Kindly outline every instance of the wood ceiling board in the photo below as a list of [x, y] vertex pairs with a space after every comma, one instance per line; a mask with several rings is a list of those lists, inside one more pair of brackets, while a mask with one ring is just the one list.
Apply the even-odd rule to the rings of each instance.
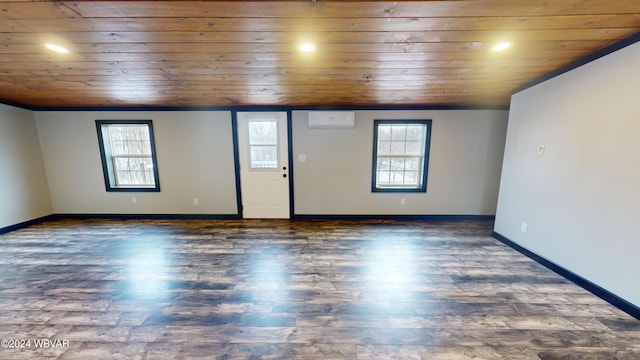
[[210, 17], [247, 18], [300, 18], [309, 17], [332, 18], [350, 17], [357, 13], [361, 17], [379, 17], [384, 18], [399, 17], [412, 18], [419, 14], [427, 14], [431, 17], [451, 17], [520, 16], [524, 14], [528, 16], [610, 14], [613, 10], [617, 14], [640, 14], [640, 2], [633, 0], [615, 0], [599, 1], [577, 0], [528, 0], [524, 1], [502, 0], [454, 0], [448, 1], [320, 1], [181, 1], [91, 1], [61, 2], [68, 6], [83, 17], [101, 18], [120, 17], [138, 18], [159, 17], [183, 17], [187, 18]]
[[301, 31], [314, 32], [333, 31], [338, 32], [365, 31], [391, 32], [402, 31], [483, 31], [538, 30], [640, 28], [640, 14], [631, 14], [539, 16], [483, 17], [472, 18], [464, 17], [418, 17], [394, 18], [253, 18], [249, 20], [241, 18], [77, 18], [56, 18], [45, 21], [35, 21], [31, 18], [17, 19], [0, 18], [0, 30], [12, 32], [83, 32], [88, 30], [98, 32], [143, 31], [183, 31], [208, 32], [212, 31], [281, 32]]
[[[640, 2], [623, 0], [471, 0], [467, 1], [253, 1], [1, 1], [0, 38], [0, 72], [4, 79], [0, 91], [0, 99], [32, 106], [60, 106], [94, 107], [138, 104], [144, 106], [226, 106], [238, 104], [311, 106], [336, 104], [379, 105], [395, 104], [508, 106], [511, 90], [638, 32], [640, 28]], [[72, 53], [64, 56], [44, 50], [43, 42], [52, 36], [68, 46]], [[304, 36], [316, 42], [317, 52], [306, 55], [300, 54], [295, 47]], [[492, 53], [489, 48], [502, 39], [513, 41], [513, 47], [502, 54]], [[114, 96], [113, 88], [119, 89], [128, 84], [126, 98]]]

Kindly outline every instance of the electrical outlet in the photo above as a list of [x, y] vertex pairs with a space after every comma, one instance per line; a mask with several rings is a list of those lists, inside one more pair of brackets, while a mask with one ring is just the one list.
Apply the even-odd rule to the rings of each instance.
[[198, 198], [194, 198], [193, 200], [193, 204], [197, 206], [198, 204], [199, 206], [199, 200]]
[[526, 223], [521, 223], [521, 231], [522, 233], [526, 233], [527, 232], [528, 224]]
[[406, 203], [406, 199], [405, 198], [401, 198], [400, 200], [400, 204], [403, 205], [407, 204]]
[[136, 197], [132, 197], [131, 199], [131, 203], [133, 204], [137, 204], [137, 199]]
[[541, 145], [543, 144], [539, 145], [538, 144], [537, 153], [539, 155], [544, 155], [545, 147], [545, 145]]

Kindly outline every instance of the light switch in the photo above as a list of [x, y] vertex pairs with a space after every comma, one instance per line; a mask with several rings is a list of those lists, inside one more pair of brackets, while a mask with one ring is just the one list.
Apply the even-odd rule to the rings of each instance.
[[543, 155], [545, 150], [545, 146], [543, 145], [538, 145], [537, 152], [538, 155]]
[[298, 154], [298, 161], [301, 162], [306, 162], [306, 154]]

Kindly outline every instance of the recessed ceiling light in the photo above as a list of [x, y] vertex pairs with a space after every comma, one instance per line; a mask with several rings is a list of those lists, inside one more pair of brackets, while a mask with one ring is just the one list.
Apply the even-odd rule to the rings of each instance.
[[60, 53], [65, 53], [63, 54], [69, 53], [69, 50], [66, 48], [62, 46], [54, 44], [48, 43], [46, 43], [45, 46], [48, 49], [52, 51]]
[[315, 45], [314, 45], [310, 43], [303, 43], [298, 46], [299, 50], [303, 52], [311, 52], [315, 50]]
[[503, 43], [496, 44], [496, 45], [492, 47], [492, 51], [496, 51], [497, 52], [502, 51], [510, 47], [513, 44], [510, 42], [501, 42]]

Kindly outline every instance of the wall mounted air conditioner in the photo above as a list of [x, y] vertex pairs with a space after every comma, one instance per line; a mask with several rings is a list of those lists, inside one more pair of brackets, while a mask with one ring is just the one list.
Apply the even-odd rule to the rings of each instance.
[[308, 126], [312, 129], [350, 129], [355, 127], [355, 113], [352, 111], [308, 111]]

